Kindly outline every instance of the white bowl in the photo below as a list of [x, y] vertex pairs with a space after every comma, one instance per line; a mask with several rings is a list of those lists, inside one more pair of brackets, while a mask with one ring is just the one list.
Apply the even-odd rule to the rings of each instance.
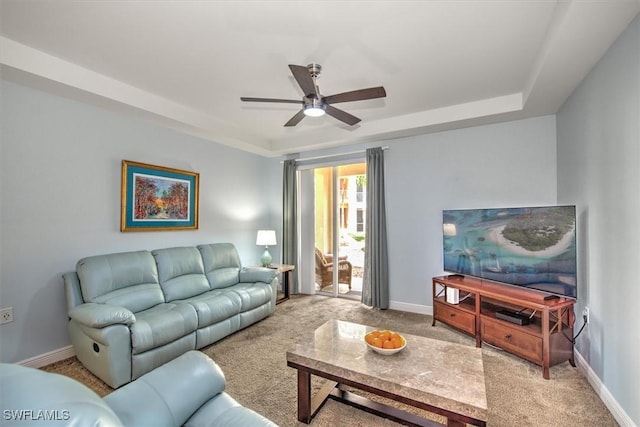
[[385, 355], [391, 355], [397, 353], [401, 351], [407, 346], [407, 342], [405, 338], [401, 335], [404, 344], [400, 347], [395, 349], [387, 349], [376, 347], [366, 342], [366, 340], [364, 341], [367, 346], [374, 351], [380, 354]]

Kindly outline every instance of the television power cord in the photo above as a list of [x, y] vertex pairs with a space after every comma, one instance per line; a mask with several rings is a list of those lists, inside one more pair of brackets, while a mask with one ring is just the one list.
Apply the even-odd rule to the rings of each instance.
[[576, 341], [580, 334], [581, 334], [588, 323], [587, 320], [587, 316], [585, 315], [583, 315], [583, 324], [576, 335], [572, 338], [572, 339], [566, 336], [563, 331], [563, 336], [573, 344], [575, 345], [576, 343]]
[[[577, 334], [572, 338], [568, 337], [563, 332], [563, 336], [573, 344], [575, 345], [577, 339], [587, 325], [587, 316], [583, 314], [583, 324]], [[529, 319], [532, 319], [535, 314], [536, 314], [537, 310], [533, 310], [530, 316], [529, 315]], [[527, 309], [525, 308], [522, 309], [517, 311], [516, 313], [521, 314]]]

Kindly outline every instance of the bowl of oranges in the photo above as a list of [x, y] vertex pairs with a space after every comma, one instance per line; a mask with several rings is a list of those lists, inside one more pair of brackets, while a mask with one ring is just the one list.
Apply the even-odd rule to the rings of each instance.
[[385, 355], [390, 355], [399, 352], [405, 348], [407, 343], [405, 338], [401, 335], [395, 332], [388, 330], [374, 330], [366, 334], [364, 338], [367, 346], [377, 353]]

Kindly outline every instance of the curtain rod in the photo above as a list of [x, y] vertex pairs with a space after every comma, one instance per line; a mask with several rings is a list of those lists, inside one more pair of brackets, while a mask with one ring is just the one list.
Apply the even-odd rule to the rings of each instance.
[[[348, 152], [332, 154], [316, 156], [304, 158], [297, 159], [293, 159], [297, 162], [302, 161], [318, 160], [319, 159], [335, 157], [344, 156], [353, 154], [364, 153], [366, 152], [366, 148], [365, 150], [360, 150]], [[384, 146], [383, 145], [382, 150], [388, 150], [389, 148], [388, 146]], [[282, 164], [285, 161], [281, 161]]]

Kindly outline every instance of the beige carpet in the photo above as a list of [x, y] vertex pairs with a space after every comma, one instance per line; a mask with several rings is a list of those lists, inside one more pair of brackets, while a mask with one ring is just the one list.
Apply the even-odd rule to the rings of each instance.
[[[286, 366], [286, 352], [300, 337], [310, 333], [329, 319], [339, 319], [474, 346], [475, 340], [439, 323], [432, 328], [430, 316], [390, 310], [376, 310], [367, 308], [355, 301], [317, 296], [294, 296], [290, 300], [278, 305], [275, 314], [202, 350], [221, 366], [227, 379], [227, 392], [242, 404], [257, 411], [282, 426], [303, 426], [296, 420], [296, 371]], [[483, 345], [483, 358], [489, 415], [488, 426], [602, 426], [617, 426], [615, 420], [578, 369], [570, 366], [568, 362], [552, 367], [550, 380], [543, 380], [541, 368], [500, 350]], [[397, 426], [395, 423], [330, 400], [312, 422], [310, 426], [368, 426]], [[102, 396], [112, 390], [81, 366], [75, 357], [48, 366], [43, 369], [64, 374], [83, 382]], [[314, 389], [320, 382], [314, 381]]]

